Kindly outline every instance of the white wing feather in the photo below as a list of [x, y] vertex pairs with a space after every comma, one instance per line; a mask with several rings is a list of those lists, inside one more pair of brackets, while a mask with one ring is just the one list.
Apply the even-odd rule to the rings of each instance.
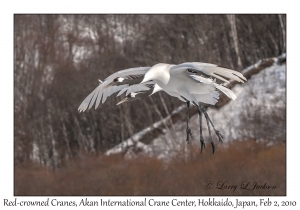
[[102, 83], [98, 85], [98, 87], [93, 90], [83, 101], [80, 105], [78, 109], [79, 112], [84, 112], [87, 108], [90, 109], [96, 101], [96, 105], [95, 108], [97, 108], [100, 102], [102, 96], [102, 103], [104, 103], [107, 98], [107, 97], [120, 90], [126, 87], [122, 85], [114, 87], [114, 86], [107, 87], [109, 84], [113, 82], [115, 78], [120, 77], [125, 77], [131, 75], [139, 75], [144, 74], [152, 67], [138, 67], [136, 68], [132, 68], [119, 71], [111, 75], [105, 79]]
[[171, 73], [171, 75], [173, 70], [174, 74], [181, 73], [186, 70], [188, 69], [192, 69], [196, 72], [203, 73], [209, 76], [212, 76], [223, 81], [227, 83], [229, 83], [229, 81], [223, 77], [245, 83], [243, 82], [248, 80], [240, 73], [236, 71], [221, 67], [218, 66], [214, 64], [203, 63], [195, 62], [190, 62], [188, 63], [183, 63], [172, 67], [170, 73]]

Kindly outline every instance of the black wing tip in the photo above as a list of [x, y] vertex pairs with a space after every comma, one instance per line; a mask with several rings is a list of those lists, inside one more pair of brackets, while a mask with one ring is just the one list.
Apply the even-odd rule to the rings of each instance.
[[247, 79], [245, 78], [243, 78], [234, 73], [231, 73], [241, 79], [243, 81], [247, 81]]

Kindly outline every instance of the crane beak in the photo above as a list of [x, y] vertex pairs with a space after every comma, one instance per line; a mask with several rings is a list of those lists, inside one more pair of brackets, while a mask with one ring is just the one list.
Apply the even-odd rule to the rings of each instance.
[[127, 97], [125, 98], [116, 104], [117, 105], [119, 105], [129, 100]]

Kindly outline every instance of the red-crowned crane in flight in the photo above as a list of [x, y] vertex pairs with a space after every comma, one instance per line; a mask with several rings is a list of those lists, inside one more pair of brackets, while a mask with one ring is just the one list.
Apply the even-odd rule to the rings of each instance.
[[201, 152], [205, 145], [202, 130], [202, 112], [206, 120], [213, 152], [215, 151], [215, 146], [211, 136], [210, 123], [221, 143], [223, 138], [219, 131], [215, 128], [206, 111], [206, 108], [198, 103], [205, 104], [215, 105], [219, 98], [219, 91], [223, 92], [225, 95], [234, 100], [236, 99], [236, 95], [229, 89], [220, 84], [218, 84], [216, 79], [228, 83], [228, 79], [234, 80], [242, 83], [247, 80], [242, 74], [236, 71], [221, 67], [214, 64], [195, 62], [190, 62], [177, 65], [160, 63], [155, 65], [152, 67], [139, 67], [122, 70], [115, 73], [106, 78], [102, 83], [101, 79], [99, 86], [91, 93], [87, 96], [78, 108], [79, 112], [82, 112], [90, 108], [95, 104], [96, 109], [99, 105], [100, 101], [104, 103], [108, 96], [119, 91], [118, 96], [126, 92], [126, 97], [121, 101], [118, 104], [151, 95], [159, 91], [163, 91], [172, 96], [176, 97], [187, 104], [187, 127], [186, 129], [187, 137], [186, 141], [189, 142], [189, 137], [192, 137], [192, 133], [189, 125], [189, 112], [190, 104], [197, 106], [200, 122], [200, 132]]

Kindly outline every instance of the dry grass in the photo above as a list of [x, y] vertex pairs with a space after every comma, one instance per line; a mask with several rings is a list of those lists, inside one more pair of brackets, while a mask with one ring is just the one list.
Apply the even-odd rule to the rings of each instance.
[[[245, 142], [237, 142], [226, 147], [219, 148], [213, 156], [209, 147], [201, 155], [197, 149], [189, 154], [189, 156], [184, 158], [179, 156], [173, 159], [168, 163], [155, 158], [145, 157], [140, 157], [136, 159], [126, 160], [119, 155], [101, 158], [85, 156], [69, 162], [62, 168], [55, 171], [51, 171], [46, 168], [33, 165], [15, 165], [14, 190], [15, 195], [130, 195], [286, 195], [286, 146], [284, 143], [269, 147], [266, 147], [264, 144], [251, 141]], [[240, 186], [244, 182], [250, 182], [247, 188], [252, 189], [255, 181], [260, 185], [264, 184], [277, 187], [274, 189], [259, 189], [249, 190], [241, 189]], [[230, 189], [217, 189], [218, 184], [225, 182], [224, 186], [237, 186], [236, 190]], [[214, 183], [213, 189], [208, 189], [207, 185], [212, 186], [208, 183]]]

